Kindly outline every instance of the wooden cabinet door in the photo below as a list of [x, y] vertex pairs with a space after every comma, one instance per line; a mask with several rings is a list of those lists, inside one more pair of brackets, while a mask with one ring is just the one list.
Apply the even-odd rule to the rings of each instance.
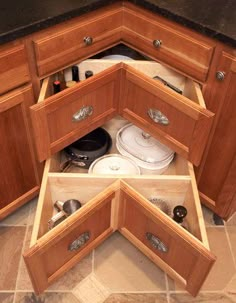
[[75, 86], [58, 93], [31, 107], [31, 115], [38, 157], [40, 161], [47, 159], [52, 154], [62, 149], [76, 140], [98, 127], [102, 125], [116, 114], [118, 109], [118, 103], [120, 88], [120, 75], [121, 77], [120, 64], [88, 79], [79, 83]]
[[[127, 119], [135, 124], [171, 148], [194, 164], [199, 165], [207, 141], [214, 115], [209, 111], [198, 104], [196, 100], [189, 99], [167, 88], [158, 82], [146, 76], [129, 66], [124, 64], [123, 82], [120, 109], [121, 114]], [[193, 84], [192, 91], [192, 95], [197, 96], [198, 92], [194, 92], [195, 88]], [[155, 115], [153, 116], [153, 111]]]
[[[83, 206], [79, 210], [57, 226], [38, 239], [34, 245], [24, 253], [24, 258], [34, 289], [37, 294], [42, 293], [46, 288], [67, 271], [115, 231], [113, 227], [113, 223], [111, 218], [112, 200], [115, 195], [115, 190], [113, 187], [106, 190]], [[46, 203], [50, 201], [45, 201]]]
[[[219, 215], [227, 220], [236, 210], [236, 140], [235, 136], [236, 118], [236, 58], [229, 53], [223, 52], [219, 62], [215, 68], [209, 88], [206, 93], [209, 93], [206, 99], [208, 107], [216, 112], [216, 125], [214, 134], [207, 155], [203, 164], [202, 171], [198, 183], [201, 197], [203, 201]], [[225, 72], [225, 79], [222, 81], [217, 80], [215, 77], [217, 71], [221, 71]]]
[[34, 153], [30, 136], [29, 122], [29, 112], [28, 108], [33, 104], [33, 96], [31, 86], [27, 86], [0, 97], [0, 160], [1, 158], [0, 165], [1, 178], [0, 187], [0, 220], [34, 196], [35, 196], [39, 189], [39, 183], [35, 160]]
[[123, 182], [121, 186], [121, 199], [120, 203], [121, 211], [120, 232], [156, 264], [170, 275], [175, 280], [183, 286], [191, 295], [196, 296], [212, 266], [216, 258], [213, 255], [202, 243], [183, 228], [179, 226], [172, 220], [166, 216], [157, 208], [153, 209], [147, 201], [139, 196], [133, 189]]

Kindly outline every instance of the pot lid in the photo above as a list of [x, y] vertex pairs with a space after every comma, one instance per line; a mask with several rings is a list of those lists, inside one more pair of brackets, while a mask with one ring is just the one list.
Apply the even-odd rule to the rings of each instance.
[[110, 155], [103, 156], [95, 160], [91, 165], [89, 169], [89, 173], [102, 174], [120, 174], [118, 175], [129, 174], [133, 175], [136, 174], [140, 174], [140, 170], [138, 166], [135, 162], [124, 156], [117, 154], [108, 154]]
[[150, 163], [156, 163], [161, 162], [168, 159], [173, 158], [174, 151], [173, 151], [168, 147], [159, 142], [158, 140], [152, 137], [141, 129], [132, 124], [128, 124], [118, 131], [116, 139], [118, 144], [125, 150], [133, 156], [140, 160]]

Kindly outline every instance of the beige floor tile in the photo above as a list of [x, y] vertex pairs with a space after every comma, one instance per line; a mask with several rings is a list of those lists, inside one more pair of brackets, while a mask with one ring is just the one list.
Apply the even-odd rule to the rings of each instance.
[[118, 233], [115, 233], [100, 246], [95, 250], [94, 271], [101, 282], [113, 291], [125, 292], [126, 291], [166, 291], [165, 277], [164, 273], [156, 266], [127, 240], [123, 236]]
[[235, 225], [230, 225], [226, 227], [230, 241], [231, 245], [232, 253], [234, 257], [234, 258], [236, 262], [236, 225], [234, 226]]
[[125, 294], [113, 294], [108, 297], [103, 303], [167, 303], [167, 298], [166, 294], [149, 294], [145, 293], [141, 294], [127, 294], [123, 293]]
[[224, 294], [218, 293], [200, 293], [197, 297], [193, 297], [188, 294], [171, 294], [169, 303], [235, 303], [232, 299]]
[[92, 274], [81, 282], [73, 291], [73, 292], [78, 299], [83, 303], [102, 303], [110, 295], [110, 291], [103, 285], [98, 281], [96, 277]]
[[235, 274], [231, 280], [227, 285], [224, 290], [226, 292], [231, 294], [235, 294], [236, 296], [236, 272]]
[[31, 200], [30, 204], [30, 208], [28, 220], [28, 225], [32, 225], [34, 224], [34, 220], [37, 206], [38, 198], [37, 196], [36, 198], [32, 199], [34, 200]]
[[215, 224], [213, 218], [213, 212], [208, 208], [203, 205], [202, 206], [202, 210], [205, 223], [206, 226], [214, 226]]
[[[19, 267], [18, 275], [17, 279], [16, 290], [26, 290], [28, 291], [33, 290], [32, 284], [29, 277], [26, 267], [25, 263], [22, 256], [21, 255], [21, 259]], [[32, 226], [30, 226], [27, 230], [27, 232], [23, 250], [23, 252], [30, 247], [30, 243], [32, 231]]]
[[236, 212], [226, 223], [227, 226], [236, 226]]
[[87, 256], [65, 274], [57, 281], [52, 285], [49, 288], [49, 290], [58, 290], [62, 291], [62, 290], [66, 291], [74, 289], [76, 286], [92, 272], [92, 254], [91, 254]]
[[12, 303], [14, 298], [14, 293], [0, 293], [0, 302], [3, 303]]
[[69, 293], [54, 293], [56, 292], [46, 293], [42, 295], [38, 296], [37, 297], [34, 293], [26, 292], [18, 292], [20, 293], [16, 293], [15, 302], [16, 303], [81, 303], [73, 294]]
[[16, 281], [18, 270], [20, 259], [23, 243], [25, 235], [26, 227], [14, 227], [12, 226], [6, 227], [0, 226], [0, 258], [1, 262], [0, 279], [0, 290], [14, 290], [15, 288]]
[[218, 290], [223, 290], [230, 281], [236, 272], [232, 256], [224, 227], [207, 227], [207, 233], [211, 251], [216, 255], [217, 259], [213, 267], [202, 288], [202, 290], [209, 290], [213, 291]]
[[21, 207], [16, 211], [1, 221], [0, 222], [0, 226], [3, 225], [15, 225], [13, 226], [20, 225], [27, 225], [28, 221], [29, 214], [31, 205], [30, 203], [31, 202], [27, 203]]

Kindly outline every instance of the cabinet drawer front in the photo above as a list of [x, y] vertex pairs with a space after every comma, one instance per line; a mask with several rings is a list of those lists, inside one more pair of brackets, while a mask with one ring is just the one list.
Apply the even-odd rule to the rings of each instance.
[[[213, 114], [195, 102], [183, 96], [176, 93], [153, 80], [136, 71], [130, 67], [126, 66], [123, 95], [121, 107], [122, 115], [129, 120], [167, 145], [194, 164], [198, 165], [205, 147], [213, 119]], [[161, 121], [157, 121], [155, 117], [150, 117], [150, 111], [158, 113], [163, 117], [168, 119], [168, 124]], [[190, 89], [195, 89], [194, 86]]]
[[[171, 26], [165, 25], [164, 20], [155, 15], [149, 14], [143, 11], [140, 13], [126, 8], [124, 11], [124, 28], [123, 39], [130, 45], [171, 66], [172, 66], [198, 80], [203, 81], [206, 79], [213, 52], [213, 46], [204, 42], [199, 39], [195, 39], [189, 34], [185, 34], [183, 29], [180, 31], [176, 30], [177, 25], [173, 25]], [[154, 39], [162, 41], [160, 47], [154, 47], [153, 43]]]
[[48, 98], [44, 101], [39, 103], [30, 108], [38, 155], [40, 161], [44, 160], [54, 153], [62, 149], [87, 133], [100, 126], [115, 115], [117, 111], [117, 107], [119, 95], [119, 85], [120, 71], [118, 67], [113, 67], [105, 72], [94, 76], [87, 80], [80, 83], [74, 87], [65, 90]]
[[0, 49], [0, 84], [1, 82], [0, 90], [0, 94], [1, 94], [12, 89], [21, 85], [29, 81], [30, 79], [28, 67], [25, 50], [23, 45], [22, 45], [15, 47], [11, 47], [3, 52], [2, 53]]
[[[34, 43], [39, 77], [43, 76], [81, 59], [89, 56], [116, 43], [116, 42], [120, 40], [120, 29], [122, 17], [122, 10], [118, 8], [109, 11], [105, 11], [105, 13], [95, 13], [80, 22], [80, 21], [73, 25], [66, 27], [62, 30], [57, 30], [52, 34], [43, 39], [35, 40]], [[91, 45], [86, 45], [84, 41], [84, 37], [91, 37], [93, 40]]]
[[[171, 276], [186, 288], [192, 295], [196, 295], [210, 270], [215, 260], [213, 255], [202, 245], [200, 241], [194, 238], [186, 231], [182, 227], [178, 226], [173, 222], [169, 222], [158, 209], [156, 213], [145, 203], [137, 198], [134, 193], [126, 189], [123, 193], [123, 204], [124, 212], [123, 223], [120, 231], [127, 238]], [[149, 239], [147, 233], [154, 236], [157, 241]], [[152, 245], [158, 242], [158, 248]]]
[[[36, 293], [41, 293], [52, 283], [59, 277], [67, 271], [99, 244], [109, 236], [113, 232], [113, 228], [111, 226], [111, 205], [114, 194], [112, 192], [104, 198], [93, 202], [84, 206], [75, 214], [59, 225], [42, 237], [23, 255]], [[81, 244], [81, 238], [83, 243]]]

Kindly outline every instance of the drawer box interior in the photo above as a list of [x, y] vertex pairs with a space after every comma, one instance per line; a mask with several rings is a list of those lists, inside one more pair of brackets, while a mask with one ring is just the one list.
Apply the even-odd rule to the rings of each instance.
[[[156, 74], [164, 76], [166, 81], [181, 89], [183, 93], [178, 104], [173, 104], [177, 108], [183, 105], [187, 110], [187, 114], [195, 119], [203, 109], [204, 103], [200, 89], [194, 82], [154, 62], [142, 61], [128, 61], [128, 64], [111, 61], [87, 60], [79, 65], [80, 76], [81, 82], [70, 88], [51, 96], [53, 76], [44, 80], [38, 104], [32, 108], [32, 115], [35, 119], [34, 128], [40, 130], [37, 138], [44, 134], [37, 144], [44, 149], [44, 154], [41, 159], [47, 155], [52, 155], [46, 162], [44, 174], [32, 236], [30, 249], [25, 255], [26, 263], [34, 285], [35, 290], [38, 294], [43, 291], [66, 271], [114, 232], [118, 230], [154, 262], [174, 278], [182, 283], [191, 294], [196, 294], [214, 262], [214, 258], [209, 251], [208, 243], [192, 164], [177, 152], [172, 162], [162, 175], [158, 175], [149, 170], [142, 170], [140, 175], [113, 175], [91, 174], [85, 169], [74, 166], [67, 167], [64, 171], [65, 154], [63, 148], [96, 128], [101, 126], [109, 132], [112, 138], [112, 146], [108, 153], [118, 153], [116, 146], [116, 136], [119, 129], [128, 123], [132, 122], [141, 128], [140, 124], [126, 117], [127, 112], [122, 107], [122, 98], [125, 98], [124, 81], [124, 74], [129, 72], [131, 78], [133, 74], [141, 84], [148, 83], [155, 91], [157, 86], [159, 92], [177, 99], [180, 94], [152, 79]], [[166, 258], [149, 247], [149, 243], [144, 244], [143, 231], [134, 228], [127, 218], [134, 212], [145, 221], [141, 226], [151, 226], [154, 230], [156, 225], [167, 232], [162, 235], [168, 235], [173, 250], [179, 250], [177, 243], [182, 241], [185, 252], [193, 263], [203, 262], [203, 268], [200, 279], [192, 284], [193, 275], [177, 267], [170, 254]], [[65, 201], [69, 199], [76, 199], [81, 202], [82, 207], [53, 228], [49, 229], [48, 222], [57, 212], [54, 206], [55, 201]], [[96, 99], [95, 109], [102, 112], [96, 112], [95, 117], [88, 117], [76, 126], [71, 121], [70, 110], [72, 114], [75, 109], [74, 103], [87, 106], [87, 101]], [[173, 208], [177, 205], [184, 205], [188, 211], [186, 222], [188, 226], [187, 231], [172, 219]], [[170, 213], [166, 214], [149, 201], [153, 197], [168, 202]], [[62, 256], [55, 267], [47, 266], [51, 252], [56, 259], [58, 253]], [[88, 68], [93, 70], [94, 76], [84, 81], [82, 76]], [[50, 136], [53, 132], [58, 134], [58, 139], [50, 142]], [[38, 263], [42, 268], [41, 273], [35, 273], [35, 267]], [[65, 72], [66, 80], [70, 80], [70, 70]], [[143, 130], [152, 134], [151, 127], [145, 129], [146, 121]], [[76, 245], [76, 251], [70, 252], [70, 246]], [[101, 109], [105, 102], [108, 107], [105, 111]], [[97, 89], [103, 89], [103, 93], [99, 94]], [[91, 236], [85, 239], [87, 233]], [[60, 129], [63, 134], [60, 138]], [[64, 124], [67, 131], [63, 130]]]
[[[38, 222], [35, 226], [32, 241], [32, 245], [39, 238], [49, 232], [48, 225], [48, 221], [56, 212], [54, 204], [57, 200], [61, 201], [65, 201], [69, 199], [78, 199], [84, 205], [93, 199], [111, 185], [117, 180], [122, 179], [141, 195], [148, 201], [152, 197], [157, 197], [169, 202], [170, 210], [171, 217], [174, 206], [179, 205], [184, 205], [188, 210], [187, 222], [189, 226], [189, 231], [198, 239], [208, 246], [201, 209], [194, 177], [192, 164], [176, 153], [174, 158], [163, 174], [157, 175], [153, 170], [143, 170], [141, 175], [132, 176], [128, 175], [117, 176], [111, 175], [88, 174], [88, 169], [82, 168], [75, 165], [70, 166], [66, 171], [62, 172], [62, 163], [66, 157], [64, 151], [55, 154], [47, 161], [44, 174], [45, 187], [41, 190], [40, 199], [41, 206], [38, 207]], [[116, 147], [116, 135], [118, 130], [129, 122], [121, 117], [117, 116], [102, 126], [110, 133], [112, 140], [112, 145], [107, 154], [119, 153]], [[153, 206], [154, 210], [157, 207]]]
[[[119, 114], [159, 140], [196, 165], [199, 164], [207, 139], [212, 121], [213, 114], [206, 110], [199, 85], [191, 80], [156, 62], [130, 60], [123, 62], [112, 60], [104, 60], [90, 59], [79, 63], [80, 78], [81, 82], [52, 96], [52, 83], [55, 78], [53, 76], [44, 80], [38, 104], [31, 107], [31, 117], [36, 140], [36, 144], [39, 161], [44, 160], [82, 136], [107, 122], [116, 115]], [[78, 121], [74, 121], [74, 116], [85, 108], [92, 108], [92, 114]], [[160, 77], [183, 92], [179, 93], [157, 80], [151, 79], [156, 76]], [[82, 80], [87, 69], [94, 71], [94, 75], [88, 79]], [[71, 69], [65, 71], [65, 81], [71, 80]], [[159, 116], [168, 118], [168, 124], [163, 125], [160, 120]]]

